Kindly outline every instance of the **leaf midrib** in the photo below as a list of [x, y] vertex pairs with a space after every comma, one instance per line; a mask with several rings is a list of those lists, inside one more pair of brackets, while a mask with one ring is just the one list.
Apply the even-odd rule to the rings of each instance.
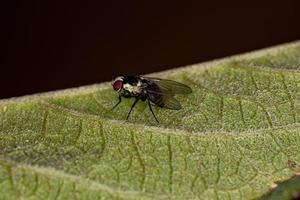
[[10, 178], [13, 182], [13, 170], [11, 169], [28, 170], [40, 175], [48, 177], [55, 177], [60, 178], [63, 180], [68, 180], [75, 183], [80, 183], [83, 185], [88, 185], [90, 190], [96, 190], [94, 191], [100, 190], [105, 191], [113, 195], [120, 196], [126, 198], [146, 197], [155, 198], [168, 198], [172, 196], [173, 195], [162, 195], [164, 194], [158, 195], [156, 194], [143, 191], [144, 192], [132, 190], [122, 190], [119, 188], [115, 188], [91, 179], [89, 178], [83, 177], [79, 175], [73, 175], [69, 173], [65, 173], [64, 171], [55, 169], [56, 168], [50, 167], [44, 167], [40, 166], [23, 164], [17, 163], [14, 161], [6, 159], [1, 156], [0, 159], [0, 165], [7, 167], [11, 172], [10, 176], [12, 176]]
[[128, 121], [107, 118], [94, 114], [79, 111], [61, 106], [51, 103], [47, 102], [43, 102], [42, 106], [43, 106], [47, 109], [52, 109], [67, 114], [72, 115], [76, 117], [85, 118], [99, 122], [107, 121], [107, 122], [128, 127], [133, 127], [137, 129], [143, 130], [145, 129], [149, 130], [153, 130], [160, 134], [165, 134], [167, 133], [173, 135], [187, 135], [195, 137], [206, 137], [204, 136], [210, 137], [214, 136], [219, 137], [220, 135], [246, 137], [250, 135], [254, 136], [259, 134], [260, 132], [264, 132], [274, 130], [279, 130], [289, 128], [296, 128], [300, 127], [300, 123], [298, 122], [288, 124], [269, 127], [265, 128], [255, 129], [251, 129], [240, 131], [236, 130], [228, 131], [221, 130], [223, 129], [212, 131], [187, 131], [186, 129], [182, 129], [169, 127], [146, 125], [142, 123], [135, 123]]

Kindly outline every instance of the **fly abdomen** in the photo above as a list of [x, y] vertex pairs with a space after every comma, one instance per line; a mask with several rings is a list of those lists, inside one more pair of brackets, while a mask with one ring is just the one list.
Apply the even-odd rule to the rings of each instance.
[[149, 99], [152, 103], [161, 107], [163, 107], [164, 104], [162, 99], [162, 95], [160, 94], [149, 94], [148, 97]]
[[163, 107], [164, 105], [163, 100], [163, 96], [161, 91], [159, 87], [155, 84], [151, 84], [150, 86], [149, 84], [146, 90], [148, 91], [147, 94], [150, 101], [154, 104], [160, 107]]

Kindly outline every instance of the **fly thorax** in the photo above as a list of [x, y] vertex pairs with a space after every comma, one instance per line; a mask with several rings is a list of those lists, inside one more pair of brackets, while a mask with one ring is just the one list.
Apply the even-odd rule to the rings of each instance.
[[132, 85], [128, 83], [125, 84], [124, 83], [123, 88], [131, 93], [136, 94], [142, 93], [141, 92], [142, 87], [141, 89], [141, 84], [139, 81], [137, 85]]

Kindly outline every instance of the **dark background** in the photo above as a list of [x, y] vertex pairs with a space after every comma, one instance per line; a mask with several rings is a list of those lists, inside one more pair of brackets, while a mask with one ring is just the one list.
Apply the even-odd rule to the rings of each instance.
[[270, 1], [253, 0], [241, 1], [178, 1], [142, 1], [138, 3], [130, 1], [79, 1], [29, 0], [16, 2], [1, 6], [2, 19], [1, 28], [1, 59], [0, 98], [16, 96], [107, 81], [120, 74], [143, 74], [195, 63], [261, 48], [294, 40], [300, 39], [300, 4], [298, 0]]

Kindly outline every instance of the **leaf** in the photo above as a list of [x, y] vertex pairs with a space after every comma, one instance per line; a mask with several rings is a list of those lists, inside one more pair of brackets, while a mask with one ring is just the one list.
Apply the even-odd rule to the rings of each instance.
[[117, 101], [117, 95], [108, 83], [1, 101], [0, 110], [0, 199], [222, 199], [250, 199], [257, 198], [268, 192], [276, 182], [288, 179], [299, 171], [300, 155], [300, 130], [299, 126], [300, 116], [300, 42], [293, 43], [242, 55], [154, 74], [154, 76], [176, 80], [187, 84], [193, 88], [193, 94], [175, 97], [183, 104], [183, 109], [178, 111], [155, 108], [154, 111], [161, 123], [157, 125], [145, 103], [138, 103], [128, 121], [124, 120], [132, 102], [131, 98], [126, 100], [112, 112], [110, 110]]
[[258, 199], [263, 200], [292, 200], [290, 199], [294, 200], [299, 199], [300, 195], [300, 176], [298, 175], [297, 175], [287, 180], [280, 183], [278, 184], [280, 185], [275, 184], [275, 188], [271, 191], [265, 195]]

